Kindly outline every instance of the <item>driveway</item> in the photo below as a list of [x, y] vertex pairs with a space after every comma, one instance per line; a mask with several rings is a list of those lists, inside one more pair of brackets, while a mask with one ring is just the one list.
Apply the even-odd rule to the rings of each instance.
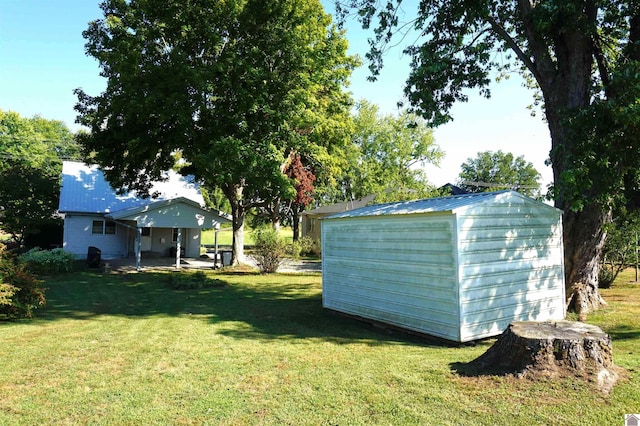
[[[321, 260], [301, 260], [285, 259], [278, 270], [278, 272], [285, 273], [308, 273], [321, 272]], [[167, 257], [156, 257], [144, 258], [141, 259], [141, 270], [175, 270], [175, 259]], [[101, 266], [103, 270], [118, 271], [124, 272], [136, 270], [135, 263], [135, 258], [125, 258], [123, 259], [104, 259]], [[212, 259], [204, 258], [182, 258], [180, 264], [181, 268], [188, 269], [214, 269], [214, 263]], [[245, 264], [257, 269], [257, 263], [248, 255]]]

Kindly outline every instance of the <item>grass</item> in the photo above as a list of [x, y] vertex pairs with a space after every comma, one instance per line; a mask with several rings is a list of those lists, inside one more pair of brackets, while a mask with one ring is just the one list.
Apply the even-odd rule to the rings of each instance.
[[206, 274], [217, 286], [178, 291], [170, 287], [172, 273], [108, 274], [83, 271], [46, 280], [48, 305], [35, 320], [0, 324], [0, 425], [62, 424], [135, 425], [173, 424], [258, 425], [384, 424], [447, 425], [538, 424], [587, 425], [622, 424], [625, 413], [639, 412], [640, 404], [639, 380], [640, 376], [640, 285], [624, 283], [623, 275], [611, 289], [602, 291], [610, 306], [589, 317], [589, 322], [602, 326], [613, 338], [615, 363], [627, 369], [629, 378], [620, 382], [609, 396], [602, 395], [580, 380], [534, 381], [495, 376], [467, 377], [456, 373], [456, 367], [480, 356], [492, 343], [491, 339], [472, 346], [454, 346], [387, 331], [321, 309], [321, 279], [319, 275], [261, 275], [223, 270]]

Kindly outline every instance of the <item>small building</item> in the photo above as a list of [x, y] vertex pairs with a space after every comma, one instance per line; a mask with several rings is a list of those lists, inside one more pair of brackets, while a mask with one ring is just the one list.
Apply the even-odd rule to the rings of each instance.
[[562, 319], [565, 315], [565, 297], [561, 211], [513, 191], [489, 192], [370, 206], [326, 217], [322, 223], [323, 281], [323, 306], [329, 309], [457, 342], [465, 342], [498, 335], [513, 321]]
[[372, 194], [360, 199], [323, 206], [311, 210], [307, 210], [301, 213], [302, 237], [307, 236], [316, 241], [320, 241], [321, 237], [321, 219], [334, 214], [343, 212], [363, 207], [370, 203], [376, 198], [377, 194]]
[[64, 218], [63, 249], [80, 258], [88, 255], [89, 247], [97, 248], [104, 259], [122, 258], [136, 256], [138, 267], [141, 253], [155, 257], [159, 256], [176, 257], [176, 266], [179, 266], [179, 256], [200, 257], [201, 229], [219, 229], [220, 224], [232, 221], [229, 215], [204, 208], [204, 201], [198, 186], [190, 179], [171, 171], [166, 173], [166, 180], [154, 183], [150, 191], [154, 198], [143, 198], [132, 192], [120, 194], [110, 186], [99, 167], [78, 162], [64, 161], [63, 165], [59, 212]]

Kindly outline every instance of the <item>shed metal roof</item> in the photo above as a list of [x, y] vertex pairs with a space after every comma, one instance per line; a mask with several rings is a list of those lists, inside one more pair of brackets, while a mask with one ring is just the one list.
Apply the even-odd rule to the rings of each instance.
[[149, 192], [160, 194], [154, 198], [146, 198], [140, 197], [134, 192], [122, 194], [117, 194], [105, 178], [103, 173], [97, 165], [89, 165], [79, 162], [65, 161], [63, 163], [61, 192], [60, 196], [59, 209], [60, 213], [112, 213], [123, 210], [144, 206], [154, 202], [182, 197], [194, 201], [200, 206], [204, 206], [204, 200], [196, 183], [191, 179], [187, 178], [172, 171], [167, 172], [167, 181], [156, 182]]
[[506, 201], [510, 198], [516, 197], [560, 212], [560, 210], [511, 190], [505, 190], [503, 191], [476, 193], [400, 202], [388, 203], [369, 206], [340, 213], [329, 216], [327, 219], [370, 216], [397, 215], [444, 212], [454, 212], [461, 209], [491, 201]]

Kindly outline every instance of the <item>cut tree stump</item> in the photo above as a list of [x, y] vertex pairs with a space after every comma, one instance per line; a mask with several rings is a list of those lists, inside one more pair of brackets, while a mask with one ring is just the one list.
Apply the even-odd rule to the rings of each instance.
[[618, 378], [617, 369], [613, 363], [611, 338], [598, 327], [584, 323], [561, 320], [540, 322], [531, 321], [513, 322], [509, 326], [492, 346], [482, 355], [468, 364], [478, 373], [501, 374], [513, 374], [518, 377], [574, 377], [594, 383], [598, 388], [607, 393], [611, 390]]

